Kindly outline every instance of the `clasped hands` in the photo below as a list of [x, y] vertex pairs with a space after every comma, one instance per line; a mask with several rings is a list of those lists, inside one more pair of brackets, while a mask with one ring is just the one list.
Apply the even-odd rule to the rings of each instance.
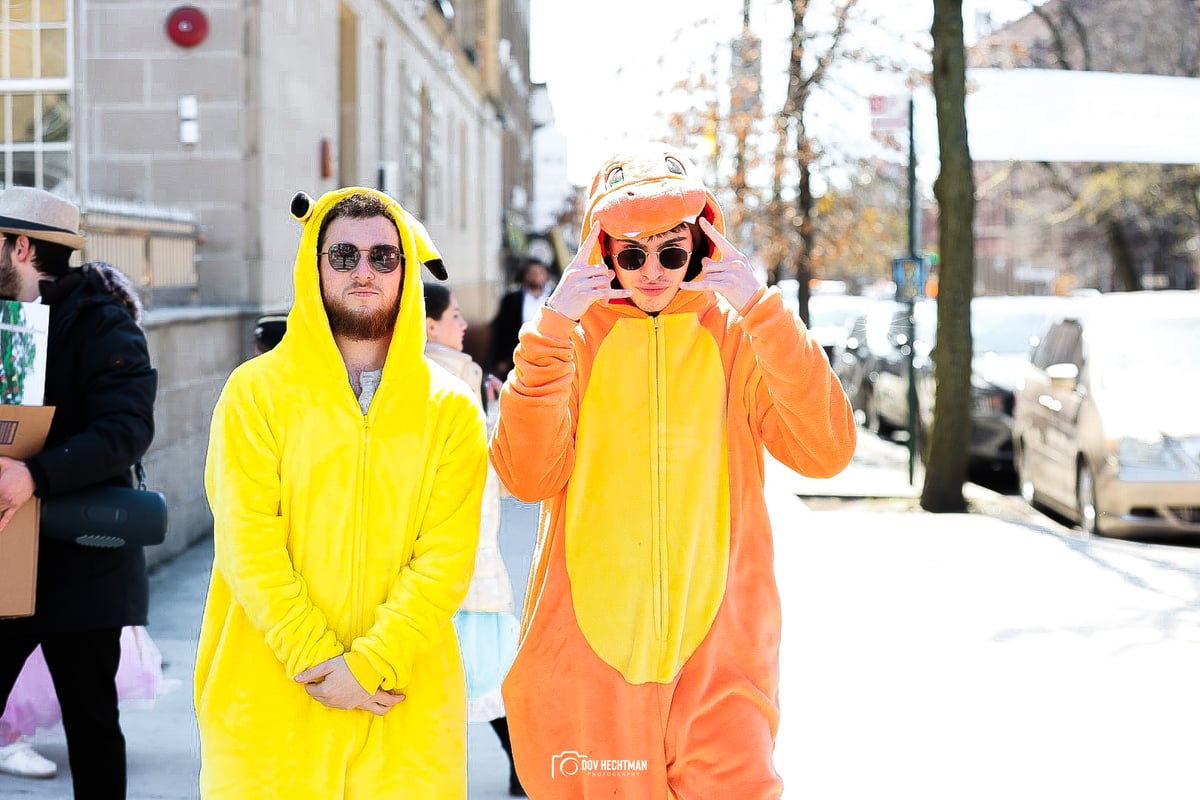
[[302, 684], [309, 695], [327, 707], [346, 710], [359, 708], [381, 716], [405, 699], [405, 694], [378, 689], [372, 694], [362, 687], [350, 670], [343, 656], [337, 656], [314, 666], [296, 676], [295, 681]]
[[[595, 221], [575, 255], [564, 271], [561, 279], [546, 303], [550, 308], [574, 320], [578, 321], [593, 303], [632, 296], [631, 290], [611, 288], [617, 274], [604, 264], [588, 263], [601, 234], [601, 225]], [[713, 291], [723, 296], [739, 312], [764, 285], [750, 268], [748, 257], [731, 244], [707, 219], [701, 217], [698, 224], [701, 230], [714, 245], [722, 258], [703, 257], [703, 270], [695, 279], [681, 283], [679, 289], [689, 291]]]

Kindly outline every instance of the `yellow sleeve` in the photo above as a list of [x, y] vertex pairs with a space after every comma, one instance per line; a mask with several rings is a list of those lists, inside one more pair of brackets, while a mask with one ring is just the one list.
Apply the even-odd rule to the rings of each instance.
[[774, 457], [801, 474], [812, 477], [828, 477], [836, 474], [848, 465], [855, 451], [857, 434], [851, 405], [819, 344], [784, 306], [778, 289], [761, 291], [743, 310], [741, 325], [748, 335], [757, 362], [750, 401], [764, 444]]
[[514, 367], [501, 391], [499, 420], [490, 442], [490, 455], [498, 477], [515, 497], [527, 502], [538, 502], [557, 495], [566, 485], [574, 466], [574, 438], [578, 404], [575, 383], [576, 373], [571, 335], [577, 323], [552, 309], [543, 307], [536, 318], [521, 329], [519, 344], [514, 354]]
[[328, 628], [325, 614], [311, 602], [304, 578], [296, 571], [286, 545], [287, 537], [280, 507], [279, 452], [265, 416], [247, 382], [233, 374], [214, 408], [204, 482], [214, 518], [215, 569], [221, 574], [252, 625], [263, 634], [265, 641], [291, 676], [342, 653], [345, 648]]
[[409, 683], [414, 660], [433, 643], [442, 640], [445, 628], [465, 597], [473, 570], [479, 532], [481, 504], [487, 464], [483, 412], [463, 394], [459, 410], [447, 428], [447, 440], [432, 480], [432, 491], [410, 561], [394, 580], [385, 602], [375, 608], [375, 622], [365, 634], [352, 642], [345, 661], [357, 680], [367, 691], [401, 689]]

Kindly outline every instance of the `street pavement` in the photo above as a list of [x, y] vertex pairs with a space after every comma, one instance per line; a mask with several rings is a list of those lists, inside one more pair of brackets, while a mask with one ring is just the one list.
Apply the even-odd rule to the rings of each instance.
[[[768, 500], [776, 541], [776, 570], [783, 606], [781, 705], [784, 712], [775, 759], [789, 797], [834, 800], [1004, 798], [1175, 799], [1200, 797], [1193, 756], [1200, 746], [1200, 694], [1193, 688], [1200, 673], [1200, 548], [1092, 539], [1024, 507], [1019, 499], [968, 486], [972, 513], [933, 515], [918, 510], [902, 447], [863, 434], [853, 465], [829, 481], [800, 478], [768, 459]], [[149, 708], [125, 706], [122, 719], [128, 741], [131, 800], [180, 800], [197, 796], [198, 742], [190, 695], [194, 653], [213, 549], [207, 538], [153, 573], [150, 633], [164, 654], [164, 675], [179, 684]], [[476, 723], [467, 734], [470, 800], [507, 798], [507, 762], [489, 726]], [[501, 540], [519, 602], [534, 546], [537, 507], [506, 499]], [[70, 783], [61, 728], [38, 735], [37, 747], [61, 766], [57, 779], [39, 781], [0, 776], [0, 798], [70, 798]]]

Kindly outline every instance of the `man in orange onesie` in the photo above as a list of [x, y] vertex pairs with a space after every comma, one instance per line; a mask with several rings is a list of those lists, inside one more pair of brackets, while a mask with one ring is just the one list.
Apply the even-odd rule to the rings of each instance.
[[763, 449], [805, 476], [832, 476], [849, 463], [857, 441], [851, 408], [818, 343], [750, 269], [747, 258], [725, 239], [722, 212], [686, 157], [666, 145], [653, 144], [616, 153], [593, 180], [583, 230], [586, 239], [539, 315], [522, 329], [514, 367], [501, 394], [499, 423], [490, 446], [500, 480], [521, 500], [543, 502], [539, 540], [525, 604], [521, 645], [503, 688], [518, 771], [531, 799], [620, 797], [625, 800], [778, 798], [783, 788], [771, 761], [778, 722], [779, 599], [773, 573], [773, 545], [763, 491]]

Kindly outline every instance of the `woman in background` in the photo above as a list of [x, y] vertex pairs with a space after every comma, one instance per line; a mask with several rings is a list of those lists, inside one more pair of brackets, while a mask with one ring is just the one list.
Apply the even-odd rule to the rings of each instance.
[[[475, 569], [466, 599], [454, 619], [463, 659], [467, 685], [467, 722], [490, 722], [510, 761], [510, 796], [526, 796], [515, 770], [500, 684], [515, 656], [520, 624], [514, 613], [513, 591], [498, 544], [500, 513], [500, 485], [497, 477], [489, 463], [481, 510], [481, 525]], [[487, 392], [488, 432], [494, 427], [497, 394], [502, 383], [489, 374], [485, 386], [482, 368], [463, 352], [463, 340], [467, 325], [460, 312], [456, 298], [445, 285], [426, 282], [424, 286], [427, 339], [425, 353], [428, 358], [465, 382], [473, 391], [483, 408], [483, 391]]]

